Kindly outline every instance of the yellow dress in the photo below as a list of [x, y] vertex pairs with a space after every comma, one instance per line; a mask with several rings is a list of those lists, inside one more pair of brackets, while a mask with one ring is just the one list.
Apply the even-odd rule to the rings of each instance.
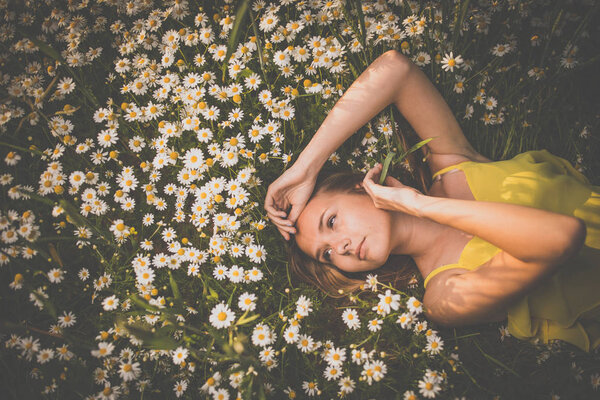
[[[535, 343], [537, 341], [546, 344], [551, 340], [558, 339], [568, 342], [587, 352], [591, 351], [600, 345], [600, 186], [591, 185], [586, 177], [574, 168], [568, 161], [545, 150], [536, 150], [522, 153], [509, 160], [484, 163], [468, 161], [444, 168], [436, 173], [433, 177], [455, 169], [462, 170], [475, 199], [480, 201], [503, 202], [528, 206], [577, 217], [585, 222], [587, 230], [585, 244], [577, 255], [562, 266], [551, 276], [545, 279], [542, 284], [508, 309], [508, 330], [512, 336]], [[441, 271], [452, 268], [462, 268], [474, 270], [502, 250], [475, 235], [466, 245], [457, 264], [445, 265], [434, 270], [425, 279], [425, 287], [430, 279]]]

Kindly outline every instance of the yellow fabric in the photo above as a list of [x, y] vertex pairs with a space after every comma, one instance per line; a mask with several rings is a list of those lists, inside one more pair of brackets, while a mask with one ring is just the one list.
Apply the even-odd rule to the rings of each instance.
[[[463, 171], [474, 197], [478, 201], [503, 202], [528, 206], [577, 217], [585, 222], [587, 230], [585, 244], [579, 253], [554, 274], [543, 281], [539, 286], [508, 309], [508, 331], [515, 337], [532, 342], [538, 341], [547, 344], [550, 340], [559, 339], [570, 343], [588, 352], [600, 346], [600, 186], [591, 185], [586, 177], [574, 168], [568, 161], [545, 150], [536, 150], [522, 153], [509, 160], [486, 163], [468, 161], [442, 169], [433, 176], [458, 168]], [[452, 268], [462, 268], [473, 270], [493, 257], [500, 249], [477, 237], [473, 237], [467, 244], [461, 254], [459, 263], [443, 266], [431, 272], [425, 279], [425, 287], [431, 278], [441, 271]]]

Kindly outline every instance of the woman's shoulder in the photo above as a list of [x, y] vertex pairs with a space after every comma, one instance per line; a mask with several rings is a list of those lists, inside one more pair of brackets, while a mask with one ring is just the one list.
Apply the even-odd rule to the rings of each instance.
[[481, 163], [488, 163], [494, 161], [476, 152], [464, 154], [446, 154], [430, 153], [427, 158], [427, 162], [430, 169], [432, 175], [441, 170], [445, 168], [469, 161]]

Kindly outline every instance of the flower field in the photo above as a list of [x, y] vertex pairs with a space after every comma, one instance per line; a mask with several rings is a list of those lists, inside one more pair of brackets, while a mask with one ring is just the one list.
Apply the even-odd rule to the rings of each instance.
[[[496, 323], [460, 328], [442, 328], [424, 318], [421, 301], [424, 293], [421, 276], [415, 275], [406, 289], [381, 284], [373, 273], [360, 291], [339, 299], [328, 298], [316, 289], [292, 280], [282, 238], [262, 207], [268, 185], [295, 161], [336, 101], [368, 65], [387, 50], [397, 49], [422, 68], [445, 98], [474, 148], [493, 160], [507, 159], [523, 151], [545, 148], [569, 161], [596, 185], [600, 185], [598, 71], [600, 61], [599, 6], [595, 1], [505, 0], [474, 1], [244, 0], [0, 0], [0, 200], [0, 378], [4, 398], [97, 399], [139, 398], [236, 399], [521, 399], [590, 399], [600, 396], [600, 353], [587, 354], [564, 342], [530, 343], [511, 338], [505, 325]], [[392, 106], [383, 111], [330, 156], [327, 168], [366, 171], [392, 152], [406, 152], [418, 138]], [[404, 182], [414, 178], [414, 169], [400, 162], [390, 172]]]

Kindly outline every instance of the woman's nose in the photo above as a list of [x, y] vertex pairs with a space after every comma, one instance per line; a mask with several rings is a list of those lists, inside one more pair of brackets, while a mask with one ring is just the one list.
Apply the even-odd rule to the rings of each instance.
[[348, 250], [350, 242], [349, 239], [345, 238], [347, 239], [343, 239], [338, 242], [336, 250], [339, 255], [344, 255]]

